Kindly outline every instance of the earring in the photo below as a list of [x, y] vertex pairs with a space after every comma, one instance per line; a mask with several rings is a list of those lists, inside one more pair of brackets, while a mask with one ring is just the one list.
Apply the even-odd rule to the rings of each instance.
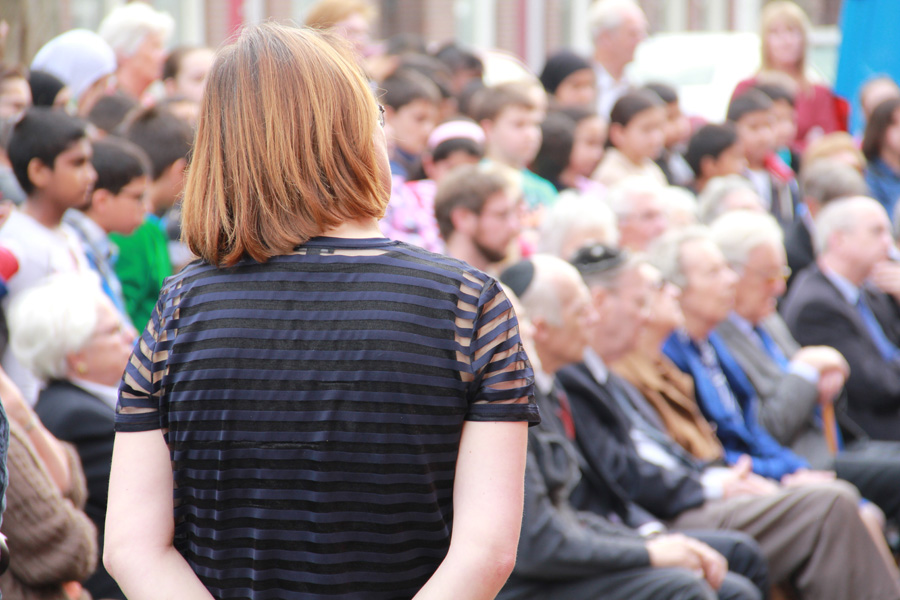
[[79, 363], [76, 367], [76, 371], [80, 374], [83, 375], [87, 372], [87, 368], [86, 367], [83, 363]]

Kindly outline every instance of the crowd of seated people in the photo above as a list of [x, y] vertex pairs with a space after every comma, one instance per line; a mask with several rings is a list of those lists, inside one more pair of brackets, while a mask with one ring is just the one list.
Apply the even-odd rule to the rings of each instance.
[[[460, 259], [500, 279], [516, 302], [520, 332], [535, 371], [535, 394], [543, 422], [530, 429], [523, 520], [517, 562], [501, 599], [900, 599], [897, 559], [900, 513], [900, 252], [893, 234], [900, 188], [899, 87], [888, 78], [875, 78], [861, 89], [868, 122], [861, 145], [847, 133], [836, 96], [803, 75], [808, 19], [793, 1], [770, 1], [763, 16], [763, 69], [736, 89], [723, 123], [691, 124], [680, 111], [677, 90], [663, 83], [635, 84], [624, 70], [647, 31], [646, 18], [635, 0], [595, 0], [589, 13], [593, 55], [554, 49], [540, 73], [515, 81], [486, 82], [479, 53], [455, 43], [434, 44], [408, 35], [375, 46], [369, 36], [377, 14], [367, 0], [320, 0], [308, 12], [306, 24], [348, 39], [381, 105], [390, 154], [391, 200], [380, 225], [383, 235]], [[6, 514], [0, 531], [9, 538], [11, 566], [0, 578], [4, 598], [125, 598], [100, 562], [118, 384], [131, 349], [154, 309], [163, 281], [195, 258], [180, 242], [179, 202], [212, 49], [170, 45], [175, 20], [140, 1], [112, 10], [97, 31], [70, 30], [47, 42], [29, 66], [0, 63], [0, 198], [8, 205], [0, 213], [0, 292], [2, 299], [0, 394], [10, 425]]]

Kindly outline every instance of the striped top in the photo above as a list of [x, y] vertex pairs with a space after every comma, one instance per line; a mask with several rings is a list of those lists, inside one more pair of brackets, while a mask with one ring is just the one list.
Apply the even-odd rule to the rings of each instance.
[[532, 396], [533, 374], [519, 339], [516, 318], [497, 281], [465, 264], [391, 239], [315, 238], [292, 253], [261, 264], [248, 260], [222, 270], [197, 261], [166, 282], [152, 317], [130, 361], [121, 386], [116, 428], [120, 432], [163, 429], [171, 455], [175, 482], [175, 545], [216, 598], [320, 598], [387, 599], [412, 597], [436, 569], [448, 550], [451, 530], [453, 475], [464, 421], [540, 421]]

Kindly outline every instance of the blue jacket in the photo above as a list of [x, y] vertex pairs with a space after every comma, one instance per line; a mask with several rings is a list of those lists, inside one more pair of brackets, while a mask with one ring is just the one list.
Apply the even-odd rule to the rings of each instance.
[[753, 464], [753, 471], [762, 476], [777, 479], [809, 465], [806, 461], [773, 439], [757, 421], [755, 404], [757, 400], [754, 388], [745, 374], [716, 333], [710, 334], [708, 340], [716, 353], [719, 364], [740, 407], [740, 412], [731, 411], [723, 405], [718, 393], [702, 362], [698, 348], [685, 335], [671, 334], [663, 348], [664, 353], [683, 371], [693, 377], [698, 404], [705, 417], [717, 426], [716, 432], [725, 449], [728, 464], [734, 464], [742, 454], [750, 454]]

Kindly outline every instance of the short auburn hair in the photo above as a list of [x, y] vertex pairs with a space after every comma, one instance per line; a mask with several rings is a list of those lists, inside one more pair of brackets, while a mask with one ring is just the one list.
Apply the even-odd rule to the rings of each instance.
[[196, 138], [183, 199], [183, 240], [194, 253], [215, 266], [231, 266], [246, 255], [260, 262], [292, 252], [296, 246], [349, 220], [383, 217], [389, 198], [382, 165], [386, 165], [374, 141], [379, 112], [372, 92], [347, 45], [330, 34], [271, 23], [245, 28], [235, 43], [220, 50], [210, 73], [199, 116]]

